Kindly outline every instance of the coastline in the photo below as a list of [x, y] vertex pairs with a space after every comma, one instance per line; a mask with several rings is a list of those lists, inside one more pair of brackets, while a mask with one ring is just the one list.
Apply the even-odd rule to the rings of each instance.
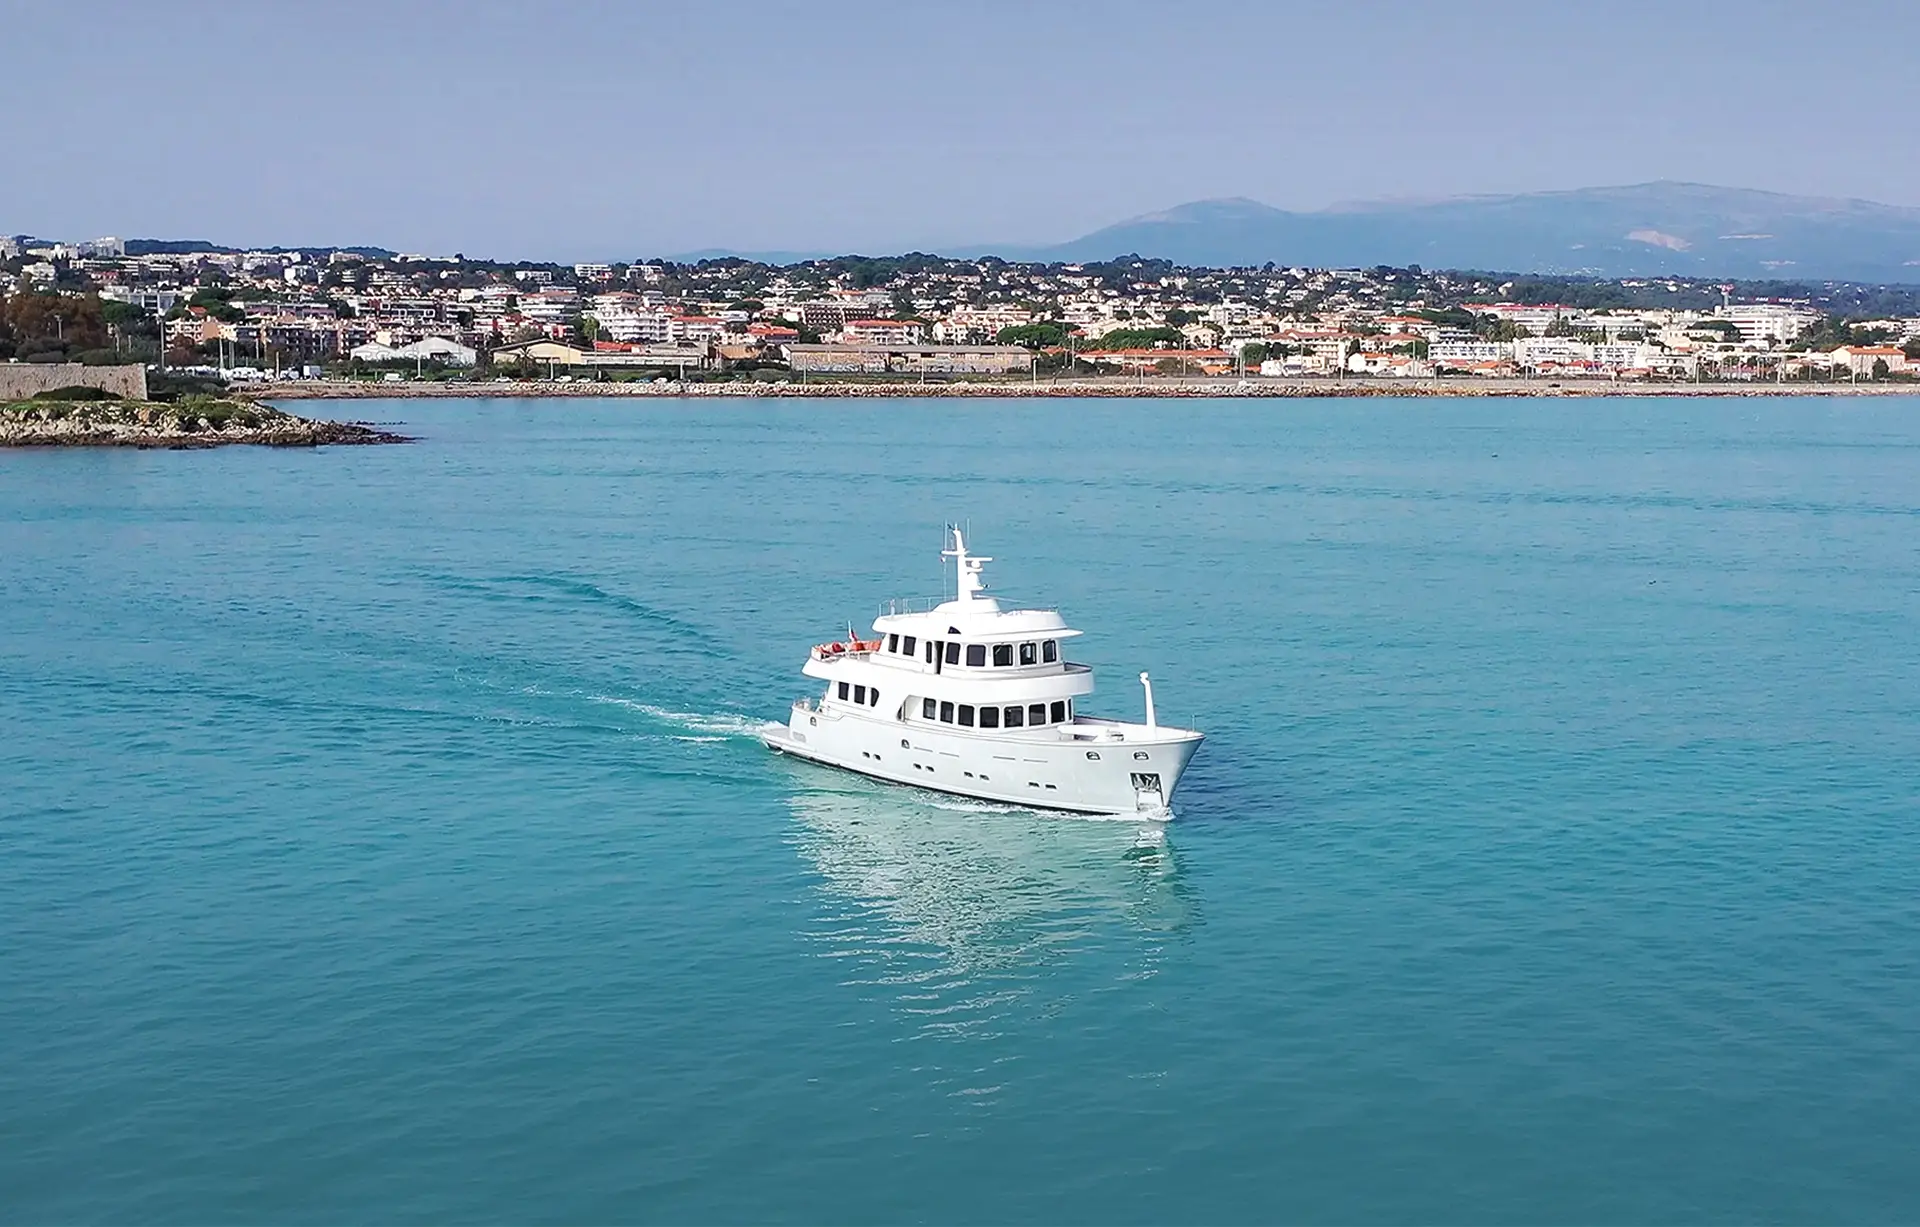
[[664, 382], [561, 382], [539, 381], [361, 383], [340, 381], [285, 381], [233, 388], [229, 395], [256, 400], [447, 398], [661, 398], [1228, 398], [1268, 399], [1366, 397], [1767, 397], [1920, 395], [1920, 384], [1867, 383], [1807, 384], [1662, 383], [1454, 378], [1434, 380], [1233, 379], [1148, 380], [1117, 377], [1109, 379], [924, 383], [907, 380]]

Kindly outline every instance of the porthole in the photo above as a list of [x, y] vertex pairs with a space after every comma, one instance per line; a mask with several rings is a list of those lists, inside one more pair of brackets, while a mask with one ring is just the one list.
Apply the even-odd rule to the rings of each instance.
[[910, 748], [910, 742], [906, 739], [901, 739], [900, 744], [901, 748], [906, 749]]
[[1133, 757], [1135, 760], [1144, 761], [1148, 760], [1149, 756], [1147, 752], [1141, 751], [1137, 751], [1133, 753]]
[[1100, 760], [1101, 756], [1097, 751], [1086, 751], [1086, 757], [1090, 760]]
[[809, 721], [810, 725], [817, 726], [818, 721], [816, 717], [809, 716]]

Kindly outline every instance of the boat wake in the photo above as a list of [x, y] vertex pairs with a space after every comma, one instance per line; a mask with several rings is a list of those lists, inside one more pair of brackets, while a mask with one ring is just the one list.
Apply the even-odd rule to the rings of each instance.
[[618, 696], [588, 695], [590, 701], [619, 707], [642, 714], [663, 724], [684, 730], [676, 739], [701, 742], [722, 742], [738, 739], [756, 739], [769, 729], [782, 727], [778, 723], [735, 713], [700, 713], [679, 711]]

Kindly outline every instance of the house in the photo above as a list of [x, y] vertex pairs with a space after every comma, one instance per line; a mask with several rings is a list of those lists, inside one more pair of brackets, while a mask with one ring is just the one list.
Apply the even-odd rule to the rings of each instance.
[[1845, 369], [1854, 379], [1875, 377], [1880, 364], [1885, 363], [1885, 373], [1898, 374], [1907, 372], [1910, 364], [1903, 350], [1888, 346], [1846, 346], [1833, 350], [1829, 355], [1829, 365], [1835, 369]]

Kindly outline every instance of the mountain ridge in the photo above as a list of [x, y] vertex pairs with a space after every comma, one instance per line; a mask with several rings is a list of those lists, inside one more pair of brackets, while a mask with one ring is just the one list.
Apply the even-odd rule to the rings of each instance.
[[1660, 179], [1646, 183], [1528, 193], [1471, 195], [1414, 202], [1358, 200], [1307, 212], [1287, 211], [1242, 196], [1196, 201], [1130, 218], [1064, 243], [1028, 249], [1031, 259], [1085, 261], [1133, 254], [1191, 265], [1242, 266], [1269, 263], [1311, 267], [1420, 266], [1605, 276], [1670, 275], [1920, 283], [1920, 209], [1855, 198], [1800, 195]]

